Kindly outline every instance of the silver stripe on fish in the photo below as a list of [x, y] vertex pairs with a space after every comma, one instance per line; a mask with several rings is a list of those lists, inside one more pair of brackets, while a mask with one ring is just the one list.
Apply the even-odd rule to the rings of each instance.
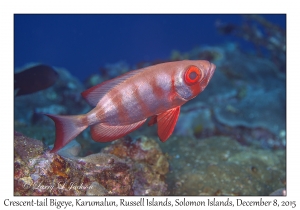
[[170, 75], [169, 74], [161, 73], [157, 75], [156, 74], [155, 80], [156, 78], [156, 84], [165, 91], [164, 93], [166, 94], [170, 92], [171, 90], [171, 84], [172, 86], [171, 81], [172, 79]]
[[136, 97], [135, 98], [135, 94], [137, 94], [137, 92], [138, 91], [134, 90], [135, 86], [134, 84], [130, 84], [130, 85], [121, 90], [122, 99], [122, 103], [127, 112], [129, 118], [133, 120], [137, 120], [144, 119], [142, 110], [140, 109], [142, 109]]
[[103, 104], [100, 104], [101, 109], [104, 110], [104, 114], [103, 118], [104, 122], [107, 122], [112, 125], [117, 125], [121, 122], [119, 122], [118, 110], [116, 106], [113, 102], [113, 100], [109, 97], [107, 96], [110, 94], [103, 96]]
[[145, 105], [151, 113], [151, 114], [155, 114], [159, 108], [160, 106], [160, 101], [158, 100], [157, 99], [154, 93], [152, 85], [151, 85], [148, 83], [144, 83], [140, 84], [140, 83], [136, 85], [139, 85], [138, 91], [139, 97], [143, 99]]

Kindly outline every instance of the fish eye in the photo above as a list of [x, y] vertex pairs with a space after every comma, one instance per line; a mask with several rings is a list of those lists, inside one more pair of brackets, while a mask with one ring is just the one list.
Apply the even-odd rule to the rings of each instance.
[[189, 85], [192, 85], [198, 82], [202, 77], [202, 72], [198, 67], [191, 65], [193, 66], [189, 66], [186, 71], [184, 77], [185, 82]]

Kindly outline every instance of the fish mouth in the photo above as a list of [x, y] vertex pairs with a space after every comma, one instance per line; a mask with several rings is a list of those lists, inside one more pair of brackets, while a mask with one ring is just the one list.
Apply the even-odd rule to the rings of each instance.
[[211, 79], [215, 71], [216, 67], [213, 63], [210, 63], [210, 65], [208, 77], [208, 81]]
[[210, 63], [210, 65], [206, 74], [205, 78], [201, 84], [199, 84], [203, 87], [204, 87], [203, 89], [206, 87], [210, 81], [215, 71], [216, 67], [213, 63]]

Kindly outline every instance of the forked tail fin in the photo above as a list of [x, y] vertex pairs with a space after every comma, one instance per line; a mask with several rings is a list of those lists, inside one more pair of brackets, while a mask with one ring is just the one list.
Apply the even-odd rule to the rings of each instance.
[[66, 116], [56, 115], [44, 114], [49, 117], [54, 121], [56, 129], [56, 137], [53, 149], [49, 152], [56, 152], [67, 144], [78, 135], [85, 129], [88, 127], [88, 123], [85, 115]]

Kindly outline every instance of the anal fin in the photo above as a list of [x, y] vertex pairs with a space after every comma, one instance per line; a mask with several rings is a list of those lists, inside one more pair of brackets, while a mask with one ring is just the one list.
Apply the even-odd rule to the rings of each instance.
[[157, 117], [158, 131], [158, 135], [161, 141], [164, 142], [170, 137], [173, 132], [179, 116], [180, 112], [180, 106], [168, 110], [163, 113], [159, 114]]
[[93, 139], [98, 142], [107, 142], [115, 140], [122, 137], [135, 130], [139, 128], [146, 120], [146, 119], [143, 120], [132, 124], [126, 125], [119, 125], [113, 126], [103, 123], [99, 123], [92, 126], [91, 127], [91, 133], [92, 139]]

